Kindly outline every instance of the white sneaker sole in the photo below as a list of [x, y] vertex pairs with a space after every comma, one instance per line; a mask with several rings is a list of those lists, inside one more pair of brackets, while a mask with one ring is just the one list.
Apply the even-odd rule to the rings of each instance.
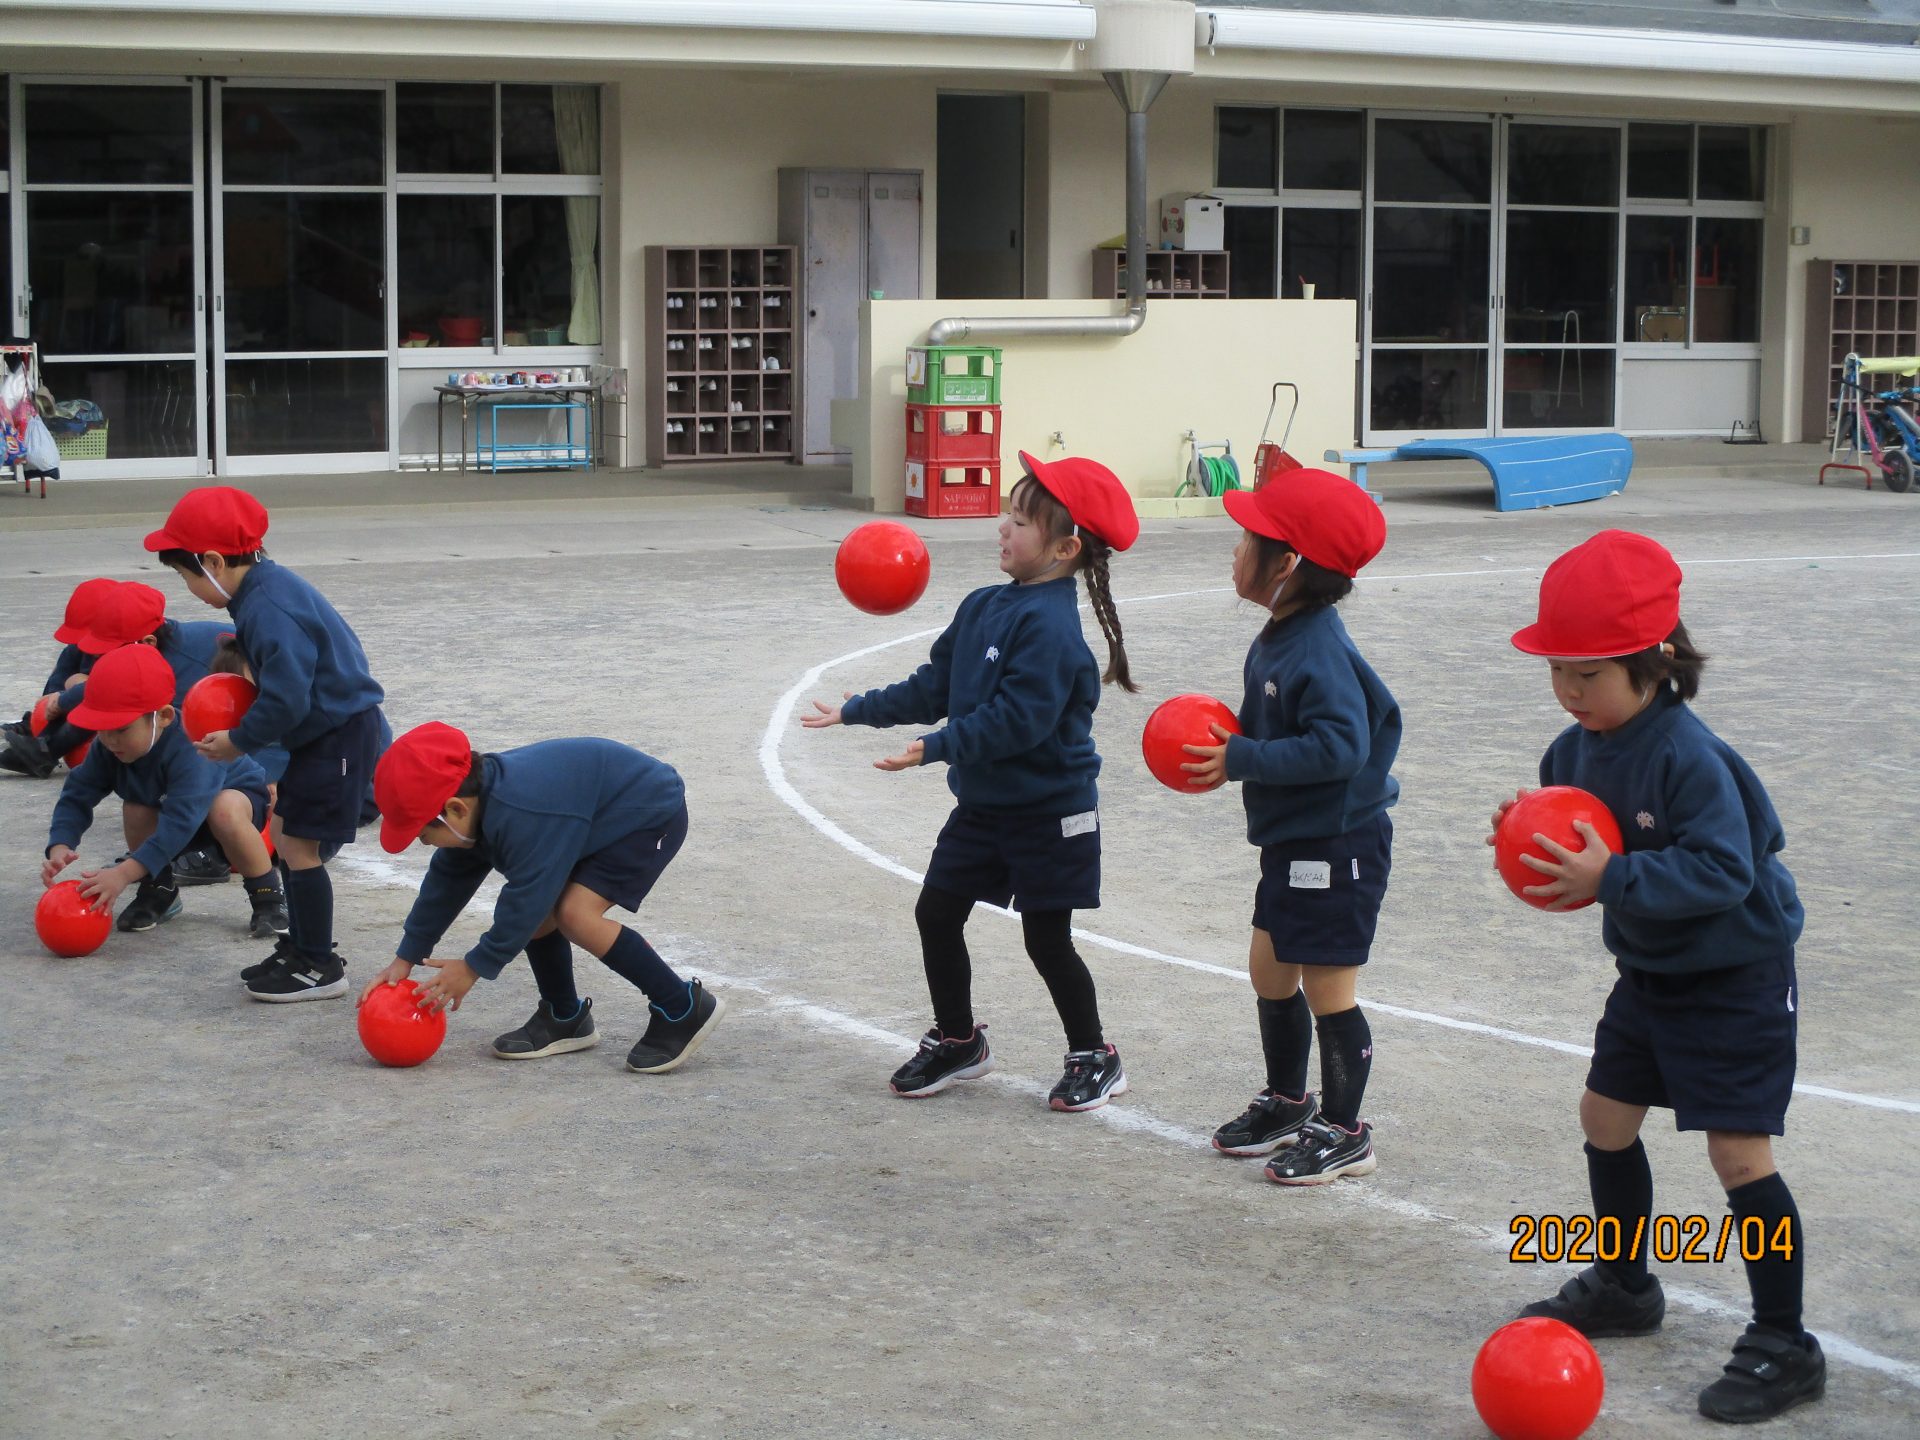
[[701, 1047], [727, 1009], [727, 1001], [719, 995], [714, 995], [715, 1007], [705, 1024], [695, 1032], [681, 1052], [668, 1062], [655, 1066], [635, 1066], [629, 1061], [626, 1068], [634, 1073], [651, 1074], [667, 1073], [680, 1067]]
[[976, 1064], [953, 1071], [932, 1084], [916, 1090], [901, 1090], [890, 1083], [889, 1087], [893, 1094], [901, 1098], [915, 1099], [926, 1098], [940, 1093], [957, 1082], [979, 1079], [992, 1072], [996, 1066], [990, 1053]]
[[1213, 1148], [1221, 1154], [1234, 1157], [1258, 1157], [1272, 1154], [1275, 1150], [1291, 1147], [1297, 1143], [1300, 1133], [1295, 1130], [1270, 1141], [1245, 1146], [1231, 1147], [1223, 1145], [1215, 1138], [1212, 1142]]
[[1130, 1087], [1124, 1071], [1115, 1084], [1096, 1098], [1079, 1105], [1069, 1105], [1054, 1099], [1049, 1099], [1050, 1108], [1061, 1113], [1081, 1113], [1103, 1107], [1113, 1097], [1127, 1093]]
[[249, 998], [258, 1002], [274, 1004], [297, 1003], [309, 1001], [336, 998], [345, 994], [348, 987], [344, 976], [336, 982], [290, 993], [262, 993], [249, 988], [246, 992]]
[[495, 1057], [505, 1060], [530, 1060], [591, 1049], [599, 1043], [600, 1036], [597, 1030], [587, 1035], [563, 1038], [554, 1041], [542, 1049], [522, 1052], [508, 1052], [495, 1047], [491, 1050]]
[[1281, 1177], [1266, 1171], [1266, 1178], [1277, 1184], [1296, 1187], [1329, 1184], [1343, 1177], [1359, 1177], [1374, 1173], [1377, 1168], [1377, 1158], [1370, 1150], [1369, 1153], [1336, 1168], [1316, 1175], [1296, 1177]]

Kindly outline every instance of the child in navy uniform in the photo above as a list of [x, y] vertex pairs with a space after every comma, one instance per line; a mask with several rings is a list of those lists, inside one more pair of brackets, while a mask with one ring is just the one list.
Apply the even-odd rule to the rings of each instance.
[[[84, 761], [65, 781], [51, 821], [41, 879], [49, 886], [70, 863], [100, 801], [111, 793], [121, 797], [128, 856], [109, 868], [83, 873], [81, 893], [109, 911], [127, 885], [138, 882], [137, 894], [115, 922], [122, 932], [147, 931], [179, 914], [182, 906], [169, 869], [174, 856], [201, 840], [221, 845], [241, 874], [253, 877], [248, 893], [272, 871], [260, 830], [267, 813], [267, 781], [257, 765], [244, 756], [224, 765], [202, 757], [174, 723], [175, 676], [154, 647], [132, 644], [104, 655], [89, 673], [87, 697], [72, 712], [77, 722], [98, 733]], [[270, 907], [255, 900], [250, 934], [270, 939], [274, 917], [285, 923], [275, 887]]]
[[[1071, 911], [1099, 906], [1100, 844], [1092, 718], [1103, 679], [1134, 691], [1108, 577], [1109, 554], [1130, 547], [1140, 530], [1130, 497], [1111, 471], [1088, 459], [1068, 458], [1042, 465], [1021, 452], [1026, 475], [1013, 490], [1000, 531], [1000, 568], [1014, 583], [981, 588], [965, 598], [925, 664], [909, 680], [847, 698], [839, 709], [817, 702], [806, 727], [948, 723], [875, 765], [891, 771], [945, 761], [957, 805], [938, 838], [915, 912], [936, 1022], [890, 1083], [896, 1095], [923, 1098], [993, 1069], [985, 1024], [975, 1024], [964, 926], [976, 901], [1019, 905], [1027, 953], [1049, 988], [1069, 1044], [1062, 1077], [1049, 1094], [1051, 1108], [1075, 1112], [1100, 1107], [1129, 1085], [1117, 1051], [1103, 1036], [1093, 978], [1071, 941]], [[1103, 677], [1082, 633], [1074, 574], [1085, 573], [1092, 610], [1109, 644], [1110, 664]]]
[[[436, 849], [391, 965], [362, 992], [407, 978], [417, 963], [436, 971], [422, 987], [422, 1008], [457, 1008], [478, 978], [493, 978], [524, 949], [541, 998], [527, 1024], [494, 1040], [494, 1054], [505, 1059], [530, 1059], [582, 1050], [598, 1043], [589, 1000], [577, 996], [570, 944], [579, 944], [648, 995], [652, 1013], [649, 1028], [626, 1057], [629, 1070], [659, 1074], [678, 1068], [707, 1038], [725, 1010], [725, 1001], [675, 973], [639, 933], [606, 916], [612, 906], [635, 912], [684, 843], [689, 823], [683, 781], [672, 767], [623, 744], [603, 739], [556, 739], [494, 754], [475, 754], [461, 730], [432, 721], [400, 736], [375, 768], [375, 792], [382, 813], [381, 844], [395, 854], [417, 839]], [[491, 925], [463, 959], [432, 960], [432, 950], [490, 872], [505, 877]]]
[[[90, 629], [90, 643], [101, 652], [136, 643], [154, 646], [176, 675], [175, 708], [183, 706], [187, 692], [213, 669], [223, 641], [232, 643], [231, 628], [217, 621], [180, 621], [166, 617], [163, 593], [141, 582], [120, 582], [98, 603]], [[182, 886], [225, 882], [233, 872], [219, 845], [196, 845], [176, 856], [172, 865], [175, 882]], [[286, 933], [279, 871], [270, 866], [263, 883], [271, 888], [271, 905], [279, 920], [270, 931], [255, 931], [258, 939]], [[80, 677], [50, 701], [48, 716], [64, 716], [85, 698], [85, 676]], [[285, 752], [271, 748], [252, 757], [273, 783], [285, 767]], [[256, 896], [256, 906], [266, 901]]]
[[52, 634], [63, 645], [41, 694], [56, 698], [49, 702], [49, 722], [41, 735], [31, 733], [32, 710], [27, 711], [19, 721], [0, 727], [0, 770], [41, 779], [50, 778], [61, 757], [90, 738], [90, 734], [59, 715], [58, 701], [64, 690], [79, 682], [105, 647], [87, 648], [90, 626], [103, 600], [123, 583], [109, 578], [98, 577], [81, 582], [71, 593], [61, 623]]
[[[1240, 737], [1214, 726], [1220, 745], [1184, 747], [1200, 759], [1183, 765], [1199, 787], [1241, 781], [1249, 842], [1261, 848], [1249, 962], [1268, 1081], [1243, 1114], [1215, 1131], [1213, 1146], [1229, 1156], [1270, 1156], [1266, 1178], [1285, 1185], [1318, 1185], [1376, 1170], [1371, 1128], [1359, 1117], [1374, 1052], [1369, 1024], [1356, 999], [1357, 971], [1367, 962], [1390, 870], [1392, 827], [1387, 813], [1400, 789], [1389, 773], [1400, 743], [1401, 717], [1395, 700], [1353, 643], [1334, 607], [1385, 543], [1385, 523], [1372, 496], [1342, 477], [1309, 468], [1251, 492], [1228, 492], [1226, 509], [1245, 531], [1232, 557], [1235, 593], [1271, 612], [1245, 661]], [[1318, 1098], [1305, 1088], [1314, 1029], [1319, 1035], [1322, 1085]]]
[[175, 505], [163, 528], [148, 535], [144, 546], [177, 572], [198, 599], [231, 612], [238, 643], [256, 678], [259, 695], [235, 728], [210, 732], [196, 744], [203, 755], [220, 762], [279, 746], [289, 755], [276, 792], [273, 826], [291, 920], [291, 933], [266, 959], [240, 972], [250, 998], [273, 1004], [329, 998], [346, 993], [345, 962], [333, 949], [333, 892], [322, 849], [354, 840], [364, 793], [379, 753], [381, 687], [373, 680], [357, 635], [310, 583], [268, 559], [261, 548], [270, 520], [256, 498], [233, 487], [211, 486], [191, 490]]
[[1625, 853], [1611, 854], [1584, 821], [1579, 852], [1544, 840], [1551, 861], [1527, 860], [1543, 877], [1529, 892], [1559, 910], [1597, 898], [1604, 911], [1603, 938], [1619, 973], [1599, 1023], [1580, 1113], [1595, 1217], [1616, 1220], [1625, 1243], [1620, 1260], [1596, 1264], [1523, 1313], [1557, 1318], [1591, 1336], [1645, 1335], [1661, 1327], [1663, 1290], [1631, 1242], [1652, 1212], [1652, 1175], [1639, 1132], [1649, 1107], [1672, 1108], [1677, 1130], [1706, 1130], [1708, 1154], [1739, 1226], [1754, 1315], [1722, 1373], [1697, 1399], [1703, 1416], [1736, 1423], [1764, 1420], [1824, 1393], [1825, 1360], [1817, 1340], [1802, 1327], [1803, 1236], [1792, 1194], [1774, 1166], [1770, 1136], [1782, 1134], [1795, 1071], [1797, 1022], [1794, 948], [1804, 920], [1794, 881], [1778, 858], [1784, 835], [1763, 786], [1745, 761], [1689, 709], [1704, 661], [1680, 620], [1680, 570], [1664, 547], [1642, 535], [1606, 530], [1559, 558], [1542, 579], [1537, 622], [1512, 636], [1518, 650], [1548, 658], [1555, 697], [1575, 718], [1540, 761], [1540, 783], [1584, 788], [1605, 803], [1621, 825]]

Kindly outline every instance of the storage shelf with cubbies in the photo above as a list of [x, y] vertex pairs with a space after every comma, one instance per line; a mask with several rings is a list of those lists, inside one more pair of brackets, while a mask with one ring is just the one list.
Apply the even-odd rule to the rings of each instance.
[[[1184, 250], [1147, 250], [1145, 298], [1228, 298], [1229, 258], [1228, 251]], [[1093, 277], [1091, 294], [1097, 298], [1125, 298], [1127, 293], [1127, 258], [1125, 250], [1098, 248], [1092, 252]]]
[[647, 372], [646, 461], [651, 466], [724, 459], [791, 459], [794, 452], [794, 419], [799, 406], [794, 327], [796, 261], [794, 246], [650, 246], [644, 256]]
[[[1920, 354], [1920, 261], [1848, 261], [1816, 260], [1808, 261], [1801, 434], [1808, 440], [1824, 439], [1832, 434], [1845, 358], [1851, 352], [1866, 358], [1905, 356]], [[1882, 388], [1892, 384], [1892, 377], [1884, 377]]]

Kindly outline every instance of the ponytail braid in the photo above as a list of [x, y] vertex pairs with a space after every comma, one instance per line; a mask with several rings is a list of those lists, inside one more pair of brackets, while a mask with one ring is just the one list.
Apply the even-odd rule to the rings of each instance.
[[1083, 531], [1081, 536], [1088, 593], [1091, 608], [1109, 647], [1109, 664], [1103, 678], [1103, 683], [1117, 683], [1128, 692], [1137, 694], [1139, 687], [1132, 681], [1116, 605], [1111, 593], [1109, 574], [1110, 546]]

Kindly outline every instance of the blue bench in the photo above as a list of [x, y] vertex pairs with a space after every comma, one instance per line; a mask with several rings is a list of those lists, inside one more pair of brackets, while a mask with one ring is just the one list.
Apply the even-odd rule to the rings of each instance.
[[1553, 506], [1598, 499], [1625, 489], [1634, 454], [1628, 438], [1615, 432], [1581, 435], [1419, 440], [1388, 449], [1326, 450], [1324, 460], [1350, 465], [1352, 481], [1366, 489], [1366, 466], [1373, 462], [1438, 459], [1472, 459], [1484, 465], [1493, 479], [1496, 509], [1503, 512]]

